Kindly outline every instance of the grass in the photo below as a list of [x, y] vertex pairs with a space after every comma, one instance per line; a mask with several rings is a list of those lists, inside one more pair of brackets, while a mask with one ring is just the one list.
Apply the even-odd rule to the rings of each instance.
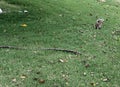
[[[119, 22], [120, 20], [119, 16], [120, 12], [120, 8], [119, 3], [115, 0], [109, 0], [104, 3], [97, 2], [96, 0], [54, 0], [36, 0], [32, 1], [28, 0], [4, 0], [0, 1], [0, 5], [2, 4], [1, 8], [5, 9], [9, 9], [10, 12], [4, 14], [0, 14], [0, 45], [6, 45], [10, 46], [25, 47], [29, 49], [25, 50], [3, 49], [0, 49], [0, 86], [3, 87], [95, 87], [93, 86], [100, 87], [119, 87], [120, 83], [119, 76], [120, 78], [120, 69], [119, 71], [120, 64], [119, 60], [120, 54], [119, 55], [120, 49], [120, 26]], [[43, 51], [38, 48], [60, 48], [74, 50], [78, 51], [82, 53], [82, 55], [76, 55], [68, 53], [52, 51]], [[105, 20], [103, 28], [99, 30], [94, 29], [93, 25], [97, 18], [104, 18]], [[28, 13], [19, 13], [20, 9], [21, 11], [28, 10]], [[21, 24], [27, 24], [27, 27], [22, 27]]]

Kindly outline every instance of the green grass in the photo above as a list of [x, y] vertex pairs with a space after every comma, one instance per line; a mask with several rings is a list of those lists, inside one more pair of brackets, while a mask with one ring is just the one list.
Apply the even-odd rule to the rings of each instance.
[[[95, 87], [93, 86], [100, 87], [119, 87], [120, 83], [120, 69], [119, 71], [120, 63], [120, 58], [119, 60], [120, 54], [120, 23], [119, 25], [120, 19], [119, 15], [120, 13], [120, 3], [117, 2], [117, 0], [108, 0], [104, 3], [97, 2], [97, 0], [16, 0], [2, 0], [0, 3], [0, 8], [11, 12], [0, 14], [0, 46], [10, 46], [25, 47], [29, 49], [25, 50], [5, 49], [0, 49], [0, 87]], [[74, 50], [78, 51], [82, 53], [82, 55], [76, 55], [68, 53], [61, 52], [55, 51], [41, 50], [38, 48], [60, 48]], [[93, 26], [97, 18], [104, 18], [105, 20], [102, 30], [96, 30]], [[20, 10], [25, 11], [23, 10], [28, 10], [28, 13], [19, 13]], [[21, 24], [27, 24], [27, 27], [22, 27]], [[63, 62], [59, 61], [63, 60]], [[40, 80], [44, 80], [43, 82]]]

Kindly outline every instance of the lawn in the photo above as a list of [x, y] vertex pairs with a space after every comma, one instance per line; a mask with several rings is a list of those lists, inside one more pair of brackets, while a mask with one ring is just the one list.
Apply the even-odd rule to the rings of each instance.
[[[120, 69], [119, 71], [120, 64], [120, 8], [120, 4], [119, 0], [108, 0], [105, 2], [101, 2], [98, 0], [0, 0], [0, 8], [5, 12], [0, 15], [0, 46], [12, 46], [22, 48], [26, 48], [22, 50], [18, 49], [0, 48], [0, 87], [120, 87]], [[43, 50], [40, 48], [58, 48], [68, 50], [72, 50], [82, 53], [77, 55], [69, 52], [58, 51], [54, 50]], [[102, 29], [95, 30], [94, 25], [98, 18], [104, 18], [104, 23]]]

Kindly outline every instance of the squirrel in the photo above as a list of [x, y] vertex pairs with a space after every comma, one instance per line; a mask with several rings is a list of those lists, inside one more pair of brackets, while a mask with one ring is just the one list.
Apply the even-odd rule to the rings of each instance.
[[97, 20], [95, 24], [95, 29], [101, 29], [102, 25], [103, 25], [104, 19], [97, 19]]

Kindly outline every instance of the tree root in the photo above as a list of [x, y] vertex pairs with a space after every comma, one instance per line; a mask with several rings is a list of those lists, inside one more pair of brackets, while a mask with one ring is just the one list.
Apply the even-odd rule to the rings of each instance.
[[[81, 54], [80, 52], [72, 50], [65, 49], [57, 48], [40, 48], [40, 50], [49, 50], [60, 51], [74, 54], [76, 55]], [[10, 46], [0, 46], [0, 49], [10, 49], [23, 50], [27, 50], [27, 48], [20, 47]], [[29, 48], [29, 50], [30, 50], [30, 49]]]

